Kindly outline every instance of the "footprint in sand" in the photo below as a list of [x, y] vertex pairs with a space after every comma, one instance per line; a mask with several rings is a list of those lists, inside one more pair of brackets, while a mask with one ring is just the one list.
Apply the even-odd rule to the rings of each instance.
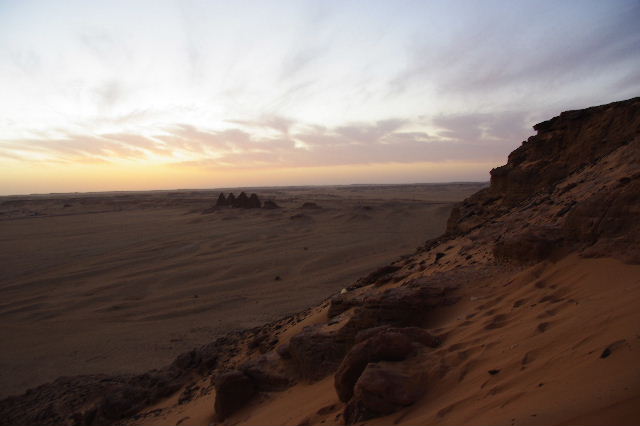
[[486, 323], [485, 324], [484, 328], [488, 330], [490, 329], [494, 329], [501, 328], [507, 325], [507, 320], [508, 316], [505, 314], [498, 314], [500, 315], [496, 315], [492, 318]]
[[542, 333], [546, 331], [550, 326], [550, 322], [541, 322], [543, 323], [538, 324], [537, 328], [536, 328], [538, 332]]

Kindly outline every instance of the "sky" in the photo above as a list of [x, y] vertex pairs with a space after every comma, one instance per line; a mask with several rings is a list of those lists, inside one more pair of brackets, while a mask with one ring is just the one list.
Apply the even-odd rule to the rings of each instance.
[[0, 0], [0, 194], [286, 185], [487, 181], [489, 169], [505, 163], [508, 154], [533, 133], [532, 125], [565, 111], [640, 96], [640, 1], [615, 0], [519, 1], [331, 1], [305, 0], [215, 1], [60, 1]]

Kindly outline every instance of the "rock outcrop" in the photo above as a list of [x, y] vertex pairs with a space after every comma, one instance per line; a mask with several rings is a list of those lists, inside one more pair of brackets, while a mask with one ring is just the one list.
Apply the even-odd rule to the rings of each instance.
[[345, 424], [351, 424], [371, 418], [393, 413], [414, 403], [425, 393], [427, 377], [421, 370], [407, 363], [390, 362], [368, 363], [355, 385], [354, 396], [345, 408], [344, 415]]
[[225, 419], [242, 407], [256, 394], [256, 390], [251, 379], [241, 371], [230, 371], [219, 376], [216, 380], [216, 397], [214, 407], [216, 418], [221, 421]]
[[629, 100], [565, 113], [533, 127], [538, 132], [509, 155], [507, 164], [491, 170], [491, 186], [470, 197], [455, 208], [448, 221], [447, 232], [449, 237], [474, 235], [478, 242], [495, 247], [494, 253], [497, 258], [533, 262], [575, 250], [585, 250], [594, 253], [616, 252], [632, 262], [640, 262], [640, 251], [633, 248], [632, 241], [640, 241], [640, 227], [637, 220], [631, 219], [640, 215], [640, 97]]

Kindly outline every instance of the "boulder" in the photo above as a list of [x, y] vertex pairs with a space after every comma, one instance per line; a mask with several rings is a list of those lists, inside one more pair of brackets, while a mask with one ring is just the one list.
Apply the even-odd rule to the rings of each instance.
[[421, 326], [428, 321], [430, 311], [435, 307], [451, 305], [459, 299], [450, 296], [453, 287], [430, 285], [413, 287], [406, 286], [389, 289], [380, 294], [374, 295], [365, 299], [361, 306], [355, 308], [354, 312], [345, 327], [345, 333], [350, 333], [353, 338], [359, 331], [383, 325], [400, 327]]
[[376, 417], [390, 414], [413, 404], [424, 394], [426, 381], [426, 377], [412, 364], [397, 362], [382, 362], [380, 363], [369, 363], [359, 378], [355, 386], [353, 397], [347, 405], [344, 412], [345, 423], [350, 424]]
[[242, 365], [241, 369], [245, 375], [249, 377], [258, 391], [282, 391], [293, 385], [295, 381], [291, 373], [287, 370], [282, 362], [280, 357], [277, 352], [272, 351], [257, 358], [246, 362]]
[[327, 332], [314, 325], [313, 327], [308, 327], [300, 333], [292, 337], [288, 349], [288, 354], [300, 377], [305, 380], [311, 382], [319, 380], [331, 373], [339, 366], [341, 361], [346, 353], [350, 343], [349, 339], [338, 331]]
[[220, 421], [225, 419], [242, 407], [251, 400], [256, 393], [256, 389], [252, 381], [247, 375], [240, 371], [235, 370], [223, 374], [217, 377], [215, 385], [216, 393], [214, 407], [216, 418]]
[[343, 360], [338, 369], [335, 376], [335, 386], [339, 399], [344, 402], [348, 402], [352, 397], [354, 387], [358, 379], [369, 363], [383, 361], [400, 361], [406, 359], [413, 351], [412, 341], [405, 335], [395, 332], [383, 331], [357, 344], [351, 349]]

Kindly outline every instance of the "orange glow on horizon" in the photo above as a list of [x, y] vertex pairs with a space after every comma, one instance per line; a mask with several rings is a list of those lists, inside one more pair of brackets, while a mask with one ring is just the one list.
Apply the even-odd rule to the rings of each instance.
[[255, 186], [324, 185], [340, 184], [381, 183], [445, 182], [454, 181], [482, 181], [488, 179], [488, 170], [496, 165], [483, 162], [451, 162], [423, 163], [399, 163], [333, 166], [241, 169], [206, 169], [194, 166], [163, 164], [119, 164], [111, 163], [77, 164], [3, 164], [0, 173], [0, 194], [5, 195], [36, 193], [114, 191], [159, 190]]

